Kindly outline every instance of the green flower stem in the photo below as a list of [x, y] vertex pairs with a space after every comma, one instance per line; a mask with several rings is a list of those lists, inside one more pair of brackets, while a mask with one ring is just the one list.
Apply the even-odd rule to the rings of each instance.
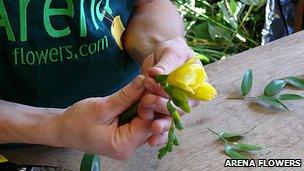
[[242, 100], [253, 101], [257, 99], [256, 97], [251, 97], [245, 96], [247, 97], [243, 96], [238, 96], [240, 97], [228, 97], [225, 99], [234, 100]]
[[166, 82], [168, 77], [168, 75], [158, 75], [154, 78], [155, 80], [155, 81], [159, 83]]
[[123, 125], [123, 124], [127, 123], [132, 120], [137, 116], [137, 108], [138, 102], [137, 102], [134, 104], [120, 115], [118, 118], [119, 125]]
[[175, 132], [175, 125], [173, 121], [171, 122], [171, 126], [169, 130], [168, 136], [168, 140], [165, 146], [163, 147], [159, 150], [158, 159], [162, 159], [167, 153], [168, 152], [172, 152], [173, 148], [173, 144], [174, 146], [178, 146], [179, 144], [179, 142]]
[[173, 143], [175, 146], [179, 146], [179, 142], [178, 137], [176, 137], [173, 142]]
[[181, 131], [183, 129], [184, 129], [183, 125], [180, 119], [180, 115], [176, 109], [172, 106], [171, 101], [170, 99], [167, 103], [167, 108], [172, 116], [173, 120], [174, 123], [176, 128]]
[[222, 140], [226, 143], [228, 143], [228, 141], [221, 136], [216, 132], [213, 130], [209, 128], [207, 128], [208, 130], [215, 134]]
[[[158, 159], [162, 159], [167, 153], [168, 152], [172, 152], [173, 148], [173, 146], [178, 146], [179, 142], [175, 132], [175, 128], [181, 131], [184, 128], [180, 118], [180, 114], [178, 112], [171, 103], [172, 96], [172, 92], [173, 88], [169, 85], [167, 81], [168, 75], [160, 75], [155, 77], [156, 81], [161, 84], [165, 91], [169, 94], [170, 98], [167, 103], [167, 108], [170, 113], [172, 116], [172, 120], [170, 130], [169, 128], [168, 139], [167, 144], [159, 150]], [[118, 120], [120, 125], [124, 124], [129, 122], [137, 116], [137, 108], [138, 102], [137, 102], [119, 116]], [[189, 106], [186, 105], [188, 104], [183, 104], [184, 106], [183, 105], [184, 110], [189, 111], [190, 111]]]

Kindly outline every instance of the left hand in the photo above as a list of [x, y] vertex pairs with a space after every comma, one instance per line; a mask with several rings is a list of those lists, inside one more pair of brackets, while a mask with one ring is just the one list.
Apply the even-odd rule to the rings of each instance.
[[[150, 55], [143, 61], [142, 66], [142, 73], [147, 77], [144, 84], [147, 90], [148, 90], [141, 99], [138, 108], [138, 113], [140, 118], [148, 120], [156, 119], [151, 123], [151, 128], [153, 132], [153, 136], [149, 138], [148, 142], [151, 146], [155, 146], [162, 145], [166, 142], [167, 138], [168, 131], [170, 127], [171, 123], [171, 119], [169, 111], [167, 109], [166, 104], [168, 100], [168, 96], [156, 82], [153, 78], [158, 75], [167, 74], [171, 73], [175, 69], [183, 64], [188, 60], [195, 56], [193, 52], [186, 42], [182, 37], [176, 37], [176, 38], [169, 40], [163, 42], [156, 46], [151, 55]], [[192, 108], [198, 105], [198, 101], [190, 100], [189, 103]]]

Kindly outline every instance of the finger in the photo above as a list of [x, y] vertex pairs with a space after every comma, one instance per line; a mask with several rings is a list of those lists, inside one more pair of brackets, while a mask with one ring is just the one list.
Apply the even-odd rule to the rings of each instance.
[[151, 125], [151, 130], [153, 134], [159, 134], [169, 130], [171, 125], [172, 119], [170, 117], [166, 117], [164, 116], [159, 119], [153, 121]]
[[168, 131], [165, 131], [164, 133], [153, 135], [150, 137], [149, 136], [148, 143], [151, 147], [152, 147], [164, 145], [166, 143], [168, 135]]
[[153, 78], [158, 75], [168, 74], [174, 70], [176, 68], [181, 65], [186, 61], [181, 59], [180, 59], [175, 55], [172, 52], [168, 51], [161, 54], [161, 57], [158, 63], [156, 63], [156, 65], [148, 70], [148, 72], [149, 76]]
[[199, 105], [200, 101], [191, 99], [189, 101], [189, 105], [192, 107], [197, 107]]
[[148, 75], [148, 71], [150, 68], [150, 67], [155, 65], [154, 56], [154, 54], [151, 54], [145, 58], [141, 66], [141, 72], [146, 78]]
[[143, 120], [137, 117], [130, 122], [132, 123], [125, 124], [117, 128], [115, 133], [114, 142], [114, 148], [117, 149], [123, 154], [127, 155], [131, 153], [138, 147], [146, 143], [148, 139], [152, 134], [150, 127], [151, 127], [151, 122]]
[[155, 112], [167, 115], [171, 115], [170, 114], [166, 106], [167, 106], [168, 99], [164, 98], [163, 97], [152, 94], [147, 94], [143, 96], [140, 101], [140, 105], [142, 105], [144, 109], [145, 108], [155, 111]]
[[142, 104], [142, 102], [141, 100], [138, 104], [137, 108], [137, 112], [138, 116], [139, 117], [144, 120], [151, 121], [153, 120], [155, 115], [154, 116], [154, 111], [152, 109], [144, 107]]
[[[158, 96], [153, 94], [148, 94], [146, 95], [145, 95], [141, 98], [140, 105], [142, 105], [143, 108], [147, 108], [154, 111], [154, 112], [159, 113], [163, 115], [171, 116], [170, 112], [168, 111], [167, 106], [168, 99], [163, 97]], [[181, 108], [176, 107], [177, 111], [179, 112], [181, 116], [185, 114], [185, 112], [180, 109]], [[191, 100], [190, 106], [192, 105], [191, 103], [195, 101]], [[141, 114], [140, 117], [143, 117]]]
[[106, 103], [108, 106], [106, 106], [108, 110], [114, 117], [118, 115], [127, 109], [139, 100], [143, 93], [145, 89], [143, 84], [144, 80], [144, 76], [140, 75], [134, 79], [134, 80], [119, 91], [112, 95], [105, 97]]
[[188, 46], [186, 42], [183, 38], [179, 37], [164, 42], [159, 45], [156, 49], [154, 55], [155, 53], [155, 61], [156, 65], [148, 71], [149, 75], [149, 76], [154, 77], [157, 75], [162, 74], [168, 74], [178, 67], [184, 63], [189, 59], [194, 56], [193, 52]]
[[149, 77], [145, 79], [144, 83], [145, 87], [150, 93], [160, 96], [168, 98], [169, 97], [168, 95], [160, 85], [152, 78]]

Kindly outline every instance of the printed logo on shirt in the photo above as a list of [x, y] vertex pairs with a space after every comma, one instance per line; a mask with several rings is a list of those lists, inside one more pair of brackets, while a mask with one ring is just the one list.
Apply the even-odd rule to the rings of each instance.
[[[80, 45], [78, 49], [76, 49], [70, 45], [55, 47], [44, 49], [27, 49], [24, 47], [20, 47], [12, 49], [12, 53], [14, 61], [14, 65], [29, 65], [53, 63], [59, 62], [68, 59], [76, 59], [98, 53], [109, 47], [108, 37], [105, 35], [100, 40], [87, 44]], [[111, 33], [117, 45], [120, 49], [124, 49], [121, 42], [121, 37], [125, 29], [120, 16], [113, 16], [113, 11], [110, 5], [110, 0], [90, 0], [89, 14], [85, 12], [85, 0], [79, 0], [80, 7], [79, 12], [79, 30], [79, 37], [87, 37], [88, 17], [85, 15], [89, 15], [95, 29], [99, 30], [100, 26], [98, 24], [106, 19], [112, 22], [111, 29]], [[42, 28], [51, 38], [59, 38], [71, 35], [71, 27], [68, 25], [60, 29], [55, 28], [52, 24], [51, 17], [57, 16], [58, 17], [70, 17], [74, 19], [75, 13], [74, 0], [63, 0], [67, 4], [65, 8], [55, 8], [51, 6], [53, 0], [45, 0], [43, 7], [43, 23], [44, 29]], [[5, 6], [2, 0], [0, 0], [0, 29], [4, 29], [4, 34], [6, 32], [7, 40], [11, 42], [24, 42], [28, 41], [28, 24], [27, 20], [28, 14], [28, 8], [31, 4], [31, 0], [19, 0], [19, 26], [13, 26], [19, 28], [20, 36], [16, 36], [13, 31], [11, 23]]]

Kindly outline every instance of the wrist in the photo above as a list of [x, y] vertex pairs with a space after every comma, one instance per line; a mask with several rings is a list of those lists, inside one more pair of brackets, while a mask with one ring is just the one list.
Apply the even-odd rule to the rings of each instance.
[[[62, 135], [62, 131], [61, 116], [65, 110], [63, 109], [57, 109], [45, 108], [41, 110], [43, 114], [41, 119], [37, 122], [40, 122], [35, 126], [34, 127], [39, 130], [40, 129], [35, 136], [35, 144], [40, 144], [52, 146], [57, 147], [65, 147]], [[36, 135], [41, 135], [40, 137]]]
[[36, 108], [22, 105], [18, 105], [13, 108], [15, 109], [10, 110], [6, 113], [2, 119], [4, 123], [2, 132], [6, 135], [4, 139], [1, 143], [17, 143], [38, 144], [54, 146], [61, 146], [59, 134], [59, 129], [58, 123], [56, 118], [62, 114], [63, 109], [58, 109]]

